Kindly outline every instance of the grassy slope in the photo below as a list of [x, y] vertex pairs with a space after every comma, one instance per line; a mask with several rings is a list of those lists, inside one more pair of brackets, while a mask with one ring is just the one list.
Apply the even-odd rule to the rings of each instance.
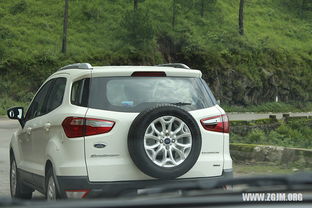
[[[63, 1], [40, 1], [28, 0], [24, 10], [16, 14], [12, 14], [12, 7], [21, 1], [7, 1], [1, 2], [0, 21], [1, 28], [7, 29], [1, 33], [9, 33], [1, 48], [5, 48], [5, 55], [6, 59], [29, 57], [43, 52], [47, 54], [58, 56], [60, 52], [62, 29]], [[298, 11], [284, 6], [289, 1], [270, 0], [246, 1], [245, 26], [246, 34], [243, 38], [247, 43], [256, 46], [266, 44], [276, 48], [282, 48], [288, 51], [296, 51], [296, 54], [304, 56], [311, 59], [311, 51], [312, 39], [310, 18], [299, 18]], [[89, 0], [84, 1], [70, 0], [69, 21], [69, 58], [78, 54], [80, 58], [86, 55], [85, 60], [106, 51], [117, 51], [116, 46], [120, 45], [119, 35], [122, 30], [119, 23], [124, 12], [133, 8], [129, 1], [109, 1]], [[186, 8], [185, 3], [181, 5], [177, 17], [177, 30], [189, 30], [193, 41], [208, 47], [228, 48], [229, 44], [234, 45], [228, 37], [239, 38], [237, 32], [237, 22], [238, 0], [229, 1], [225, 0], [218, 0], [216, 4], [207, 9], [205, 17], [201, 18], [195, 5], [193, 9]], [[157, 31], [172, 31], [171, 24], [171, 2], [166, 0], [147, 0], [139, 5], [141, 9], [149, 11]], [[223, 41], [222, 36], [227, 36]]]
[[[246, 34], [243, 38], [237, 34], [237, 15], [239, 0], [218, 0], [206, 7], [204, 19], [199, 16], [199, 6], [197, 2], [191, 7], [190, 1], [179, 1], [175, 32], [171, 26], [171, 1], [165, 0], [147, 0], [139, 4], [140, 9], [149, 13], [154, 31], [153, 51], [142, 49], [141, 54], [146, 54], [149, 58], [145, 61], [134, 59], [128, 56], [133, 50], [124, 39], [125, 29], [121, 27], [120, 23], [124, 14], [133, 8], [130, 1], [120, 0], [71, 0], [69, 14], [68, 53], [65, 57], [60, 53], [62, 34], [63, 1], [23, 0], [10, 1], [6, 0], [0, 2], [0, 94], [2, 98], [0, 105], [4, 105], [5, 96], [23, 102], [28, 101], [33, 93], [44, 79], [59, 66], [74, 62], [90, 62], [95, 65], [118, 64], [154, 64], [166, 61], [155, 42], [161, 35], [166, 34], [171, 37], [175, 44], [182, 47], [177, 53], [191, 54], [199, 49], [203, 49], [205, 60], [199, 64], [190, 57], [180, 56], [176, 61], [186, 62], [193, 67], [201, 68], [211, 81], [212, 68], [230, 69], [241, 72], [252, 80], [260, 89], [263, 84], [259, 74], [263, 68], [268, 73], [283, 67], [285, 62], [291, 68], [285, 73], [289, 74], [289, 79], [298, 80], [294, 85], [300, 85], [302, 79], [295, 73], [299, 66], [303, 71], [309, 69], [306, 63], [311, 63], [312, 57], [312, 22], [310, 13], [306, 12], [302, 18], [294, 0], [268, 0], [246, 1], [245, 14], [245, 30]], [[300, 94], [310, 93], [298, 90]], [[268, 52], [260, 53], [268, 48]], [[14, 71], [11, 75], [9, 71]], [[296, 91], [297, 86], [293, 86]]]

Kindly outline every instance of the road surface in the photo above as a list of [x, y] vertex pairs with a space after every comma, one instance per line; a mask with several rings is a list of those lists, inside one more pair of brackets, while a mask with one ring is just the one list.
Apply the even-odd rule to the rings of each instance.
[[[0, 139], [1, 143], [0, 148], [0, 197], [10, 197], [9, 180], [9, 145], [10, 139], [13, 133], [18, 127], [19, 123], [15, 120], [9, 120], [2, 117], [0, 120]], [[251, 113], [229, 113], [229, 120], [252, 120], [259, 119], [268, 118], [270, 114], [265, 113], [261, 114]], [[312, 117], [312, 112], [308, 113], [290, 113], [291, 116], [308, 116]], [[35, 191], [34, 196], [35, 199], [44, 199], [43, 195]], [[282, 118], [282, 113], [275, 114], [278, 119]]]
[[277, 119], [281, 119], [283, 118], [283, 114], [289, 114], [291, 118], [292, 117], [312, 117], [312, 112], [307, 112], [289, 113], [255, 113], [251, 112], [249, 113], [228, 113], [227, 115], [229, 116], [229, 120], [233, 121], [238, 120], [255, 120], [269, 118], [269, 115], [276, 115]]
[[[9, 145], [11, 137], [13, 133], [17, 129], [19, 124], [17, 121], [13, 120], [9, 120], [1, 118], [0, 119], [0, 139], [1, 143], [0, 148], [0, 198], [5, 197], [10, 197], [9, 170]], [[44, 199], [44, 196], [38, 192], [35, 192], [33, 196], [34, 196], [34, 199]]]

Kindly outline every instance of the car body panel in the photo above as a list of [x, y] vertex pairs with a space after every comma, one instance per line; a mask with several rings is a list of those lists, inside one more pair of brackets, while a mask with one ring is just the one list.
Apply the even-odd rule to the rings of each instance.
[[[90, 136], [85, 137], [86, 162], [88, 171], [89, 180], [94, 182], [99, 181], [114, 181], [141, 180], [152, 179], [140, 171], [132, 161], [128, 151], [127, 140], [128, 133], [132, 122], [139, 113], [129, 113], [109, 111], [94, 109], [89, 109], [86, 115], [87, 118], [94, 118], [114, 121], [115, 125], [112, 130], [108, 133]], [[190, 171], [181, 177], [182, 178], [219, 176], [222, 174], [223, 162], [223, 133], [213, 132], [208, 131], [203, 128], [200, 123], [200, 119], [218, 115], [221, 113], [214, 107], [189, 112], [196, 120], [202, 134], [202, 148], [200, 156], [198, 160]], [[93, 146], [96, 144], [104, 144], [105, 148], [97, 148]]]
[[192, 69], [193, 70], [187, 69], [183, 69], [170, 67], [166, 67], [146, 66], [106, 66], [102, 67], [94, 67], [92, 71], [92, 75], [93, 77], [104, 76], [108, 76], [106, 77], [113, 76], [131, 76], [133, 72], [165, 72], [167, 76], [191, 77], [201, 77], [202, 75], [201, 71]]

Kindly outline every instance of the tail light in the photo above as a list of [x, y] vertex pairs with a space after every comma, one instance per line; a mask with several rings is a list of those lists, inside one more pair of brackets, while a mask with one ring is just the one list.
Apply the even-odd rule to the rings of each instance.
[[160, 72], [155, 71], [157, 72], [133, 72], [131, 76], [138, 77], [166, 77], [166, 73], [164, 72], [158, 71]]
[[227, 115], [223, 114], [225, 115], [216, 116], [207, 118], [201, 120], [201, 123], [204, 128], [209, 131], [221, 132], [225, 133], [229, 133], [229, 121]]
[[115, 122], [106, 120], [90, 118], [76, 117], [68, 117], [62, 122], [62, 126], [67, 137], [70, 138], [80, 137], [93, 135], [106, 133], [112, 130], [113, 126], [114, 126]]

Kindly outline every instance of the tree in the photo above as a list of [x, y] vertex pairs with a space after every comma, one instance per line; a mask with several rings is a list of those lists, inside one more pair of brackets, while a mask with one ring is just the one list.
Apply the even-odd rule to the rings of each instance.
[[201, 17], [204, 17], [205, 4], [205, 0], [201, 0], [200, 5], [201, 3], [200, 9], [200, 13]]
[[61, 48], [62, 53], [66, 54], [67, 50], [67, 37], [68, 21], [68, 12], [69, 4], [69, 0], [65, 0], [64, 10], [64, 14], [63, 31], [62, 48], [62, 50]]
[[174, 29], [175, 28], [176, 20], [176, 0], [172, 0], [172, 28]]
[[[309, 1], [305, 0], [302, 0], [300, 12], [300, 16], [303, 17], [304, 15], [304, 11], [308, 9], [309, 8], [308, 5]], [[310, 3], [312, 2], [311, 0]]]
[[143, 2], [146, 0], [133, 0], [133, 8], [134, 10], [138, 10], [139, 8], [139, 2]]
[[133, 47], [138, 50], [143, 50], [149, 47], [154, 37], [154, 30], [149, 13], [147, 12], [149, 11], [144, 11], [141, 9], [136, 10], [138, 11], [127, 11], [122, 19], [120, 24], [123, 29], [122, 36], [121, 35], [122, 38], [125, 42]]
[[199, 11], [201, 17], [204, 17], [205, 16], [205, 12], [208, 8], [212, 9], [214, 8], [217, 1], [218, 0], [197, 0], [196, 3], [196, 5]]
[[239, 33], [240, 35], [244, 35], [244, 4], [245, 0], [240, 0], [239, 9], [239, 18], [238, 22], [239, 26]]
[[138, 0], [134, 0], [133, 2], [134, 4], [134, 10], [137, 10], [138, 8]]

